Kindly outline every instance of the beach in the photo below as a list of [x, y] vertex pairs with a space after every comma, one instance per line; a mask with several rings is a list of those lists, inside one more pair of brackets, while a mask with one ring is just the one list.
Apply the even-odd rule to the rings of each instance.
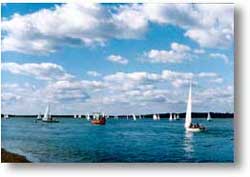
[[25, 156], [24, 158], [24, 156], [9, 152], [2, 148], [1, 149], [1, 162], [4, 163], [29, 163], [31, 162], [27, 160]]

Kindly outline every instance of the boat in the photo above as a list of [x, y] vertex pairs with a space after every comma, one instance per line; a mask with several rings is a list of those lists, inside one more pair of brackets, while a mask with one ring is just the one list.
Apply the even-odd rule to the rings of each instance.
[[42, 119], [43, 122], [50, 123], [58, 123], [59, 121], [52, 117], [51, 113], [50, 112], [50, 106], [49, 104], [46, 108], [44, 115]]
[[176, 120], [180, 120], [179, 115], [180, 114], [177, 114], [176, 119]]
[[206, 128], [204, 126], [197, 124], [192, 124], [192, 86], [190, 82], [189, 95], [188, 93], [187, 107], [186, 112], [185, 123], [185, 127], [186, 131], [191, 132], [200, 132], [205, 130]]
[[88, 114], [86, 115], [85, 116], [88, 121], [90, 120], [90, 115]]
[[169, 121], [172, 121], [173, 120], [172, 113], [170, 113]]
[[174, 120], [177, 120], [176, 114], [174, 114]]
[[5, 114], [4, 117], [4, 119], [9, 119], [9, 115], [7, 114]]
[[212, 119], [209, 111], [207, 118], [207, 121], [212, 121]]
[[103, 114], [99, 113], [93, 113], [93, 119], [91, 121], [92, 124], [97, 125], [105, 125], [106, 121], [105, 115], [104, 117]]
[[158, 113], [157, 118], [157, 120], [160, 120], [160, 115]]
[[40, 112], [37, 116], [36, 120], [42, 120], [42, 117]]
[[136, 115], [134, 113], [132, 116], [134, 121], [136, 121]]
[[153, 120], [158, 120], [158, 118], [156, 114], [153, 115]]

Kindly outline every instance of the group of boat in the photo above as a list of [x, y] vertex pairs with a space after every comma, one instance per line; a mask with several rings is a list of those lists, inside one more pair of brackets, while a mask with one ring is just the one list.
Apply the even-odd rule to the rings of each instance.
[[[189, 91], [188, 95], [186, 112], [185, 121], [184, 128], [185, 126], [186, 131], [197, 132], [203, 131], [206, 130], [206, 127], [198, 123], [193, 123], [192, 120], [192, 84], [190, 83]], [[85, 118], [93, 124], [98, 125], [106, 125], [106, 120], [110, 117], [102, 113], [100, 113], [96, 112], [91, 115], [89, 114], [85, 115]], [[48, 123], [57, 123], [59, 122], [56, 118], [51, 115], [50, 109], [50, 105], [47, 105], [45, 112], [43, 116], [39, 113], [37, 116], [36, 121], [40, 121]], [[178, 113], [170, 113], [169, 117], [169, 121], [177, 120], [181, 119], [180, 118]], [[140, 119], [144, 117], [140, 115], [131, 114], [133, 115], [126, 115], [128, 120], [131, 116], [134, 121], [138, 118]], [[153, 114], [153, 120], [160, 120], [160, 115], [158, 114]], [[210, 113], [209, 114], [208, 112], [207, 121], [212, 121], [212, 119]], [[9, 119], [9, 115], [5, 114], [3, 119]], [[74, 118], [81, 118], [81, 115], [74, 115]], [[115, 117], [116, 120], [119, 117]]]

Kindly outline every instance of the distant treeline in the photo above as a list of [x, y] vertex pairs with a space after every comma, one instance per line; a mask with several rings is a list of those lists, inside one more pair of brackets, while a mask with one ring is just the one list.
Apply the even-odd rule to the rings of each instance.
[[[211, 119], [212, 118], [234, 118], [234, 113], [224, 113], [214, 112], [210, 112]], [[208, 114], [207, 112], [193, 112], [192, 114], [192, 118], [207, 118]], [[122, 115], [116, 116], [112, 115], [108, 115], [110, 119], [111, 118], [115, 118], [117, 117], [120, 119], [132, 118], [132, 115]], [[39, 116], [37, 115], [20, 115], [8, 114], [9, 117], [26, 117], [33, 118]], [[59, 118], [74, 118], [74, 115], [52, 115], [52, 117]], [[143, 115], [136, 115], [137, 118], [141, 117], [142, 118], [153, 118], [153, 115], [155, 114], [147, 114]], [[170, 113], [159, 113], [160, 118], [168, 118], [170, 117]], [[172, 113], [172, 116], [178, 114], [179, 116], [179, 118], [185, 118], [186, 113]], [[78, 115], [78, 118], [86, 118], [86, 115]], [[4, 116], [4, 114], [1, 114], [2, 119]], [[44, 116], [42, 115], [41, 115], [42, 117]], [[91, 114], [90, 117], [92, 117]]]

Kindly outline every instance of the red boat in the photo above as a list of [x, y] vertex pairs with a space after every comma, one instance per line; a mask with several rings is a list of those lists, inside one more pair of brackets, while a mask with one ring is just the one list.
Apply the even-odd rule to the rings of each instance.
[[91, 121], [92, 124], [99, 125], [105, 125], [106, 121], [106, 120], [105, 116], [100, 114], [101, 113], [94, 113], [93, 115], [93, 119]]

